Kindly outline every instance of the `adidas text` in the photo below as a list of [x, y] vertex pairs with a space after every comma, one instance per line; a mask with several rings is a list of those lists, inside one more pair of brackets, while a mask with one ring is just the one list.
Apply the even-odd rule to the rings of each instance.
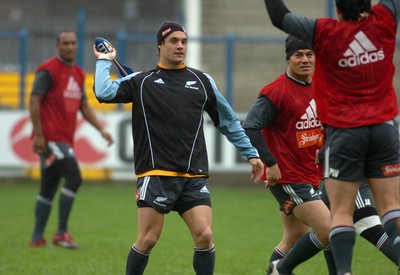
[[384, 51], [382, 49], [378, 51], [371, 53], [366, 52], [358, 56], [354, 55], [348, 58], [344, 58], [340, 59], [338, 63], [340, 67], [344, 68], [349, 67], [353, 67], [366, 64], [377, 62], [384, 59], [385, 57]]
[[296, 129], [303, 130], [303, 129], [307, 129], [319, 127], [321, 126], [321, 122], [318, 120], [314, 118], [314, 119], [303, 121], [298, 121], [296, 124]]

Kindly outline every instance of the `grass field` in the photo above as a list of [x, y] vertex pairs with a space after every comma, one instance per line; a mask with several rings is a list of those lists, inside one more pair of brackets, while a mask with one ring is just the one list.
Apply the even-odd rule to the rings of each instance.
[[[134, 240], [136, 232], [136, 208], [134, 200], [134, 183], [106, 183], [86, 182], [81, 188], [71, 216], [69, 228], [81, 248], [74, 251], [52, 247], [31, 249], [26, 245], [32, 233], [33, 219], [33, 207], [39, 184], [31, 180], [7, 180], [1, 179], [0, 187], [0, 274], [7, 275], [60, 275], [105, 275], [124, 274], [127, 253]], [[265, 274], [265, 266], [275, 244], [281, 239], [281, 227], [274, 198], [260, 186], [256, 186], [228, 188], [214, 185], [211, 177], [210, 184], [214, 214], [214, 222], [213, 226], [217, 260], [215, 271], [215, 275], [246, 275]], [[194, 274], [192, 267], [193, 244], [186, 226], [176, 213], [167, 214], [161, 239], [153, 251], [145, 274], [154, 275], [179, 275]], [[397, 268], [377, 250], [363, 239], [357, 238], [353, 266], [353, 274], [395, 274]], [[319, 253], [316, 257], [296, 268], [296, 275], [327, 274], [323, 254]], [[54, 204], [49, 223], [47, 227], [45, 236], [49, 242], [55, 230], [58, 206], [58, 198]]]

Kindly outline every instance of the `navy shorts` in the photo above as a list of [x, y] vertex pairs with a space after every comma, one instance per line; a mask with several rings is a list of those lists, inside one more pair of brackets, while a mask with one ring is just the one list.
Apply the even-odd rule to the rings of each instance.
[[186, 211], [198, 205], [207, 205], [211, 207], [210, 193], [208, 189], [208, 183], [207, 178], [203, 177], [191, 178], [161, 176], [144, 176], [146, 177], [139, 178], [137, 182], [136, 199], [138, 207], [151, 207], [163, 214], [169, 213], [171, 210], [176, 211], [181, 215]]
[[310, 201], [319, 200], [321, 199], [317, 190], [311, 184], [301, 183], [297, 183], [295, 184], [279, 184], [269, 187], [272, 193], [277, 200], [280, 207], [280, 211], [282, 211], [287, 215], [292, 215], [294, 207], [303, 203]]
[[[360, 186], [359, 190], [358, 190], [355, 202], [355, 210], [358, 210], [363, 208], [370, 207], [375, 208], [375, 203], [370, 189], [368, 183], [366, 179], [363, 179]], [[330, 209], [330, 205], [328, 197], [326, 191], [325, 187], [325, 183], [321, 183], [320, 186], [320, 196], [321, 198], [327, 206]]]
[[[370, 189], [367, 180], [363, 179], [361, 182], [361, 184], [356, 196], [355, 203], [355, 210], [353, 216], [353, 221], [355, 224], [357, 233], [360, 234], [365, 230], [377, 225], [381, 224], [375, 205], [375, 203]], [[330, 209], [330, 203], [326, 191], [325, 187], [325, 183], [322, 182], [320, 185], [320, 194], [321, 198], [327, 206]]]
[[358, 181], [367, 178], [380, 178], [396, 176], [400, 174], [400, 149], [398, 125], [395, 119], [384, 123], [354, 128], [336, 128], [328, 126], [324, 166], [324, 177], [350, 181]]

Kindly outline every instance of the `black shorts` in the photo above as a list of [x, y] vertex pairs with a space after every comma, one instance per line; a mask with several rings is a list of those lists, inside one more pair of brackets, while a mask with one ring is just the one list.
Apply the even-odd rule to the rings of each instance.
[[45, 153], [40, 154], [41, 178], [41, 184], [40, 195], [48, 199], [52, 200], [63, 177], [65, 179], [65, 183], [64, 187], [69, 190], [76, 193], [82, 182], [81, 172], [76, 158], [74, 154], [73, 149], [69, 144], [59, 142], [47, 141], [47, 149]]
[[[355, 201], [355, 210], [353, 216], [353, 221], [355, 225], [357, 234], [361, 234], [365, 230], [377, 225], [381, 224], [375, 205], [372, 194], [366, 179], [363, 179], [361, 183], [360, 187], [357, 193]], [[321, 198], [327, 206], [329, 209], [330, 207], [329, 201], [323, 181], [320, 185], [320, 194]]]
[[[361, 183], [359, 190], [358, 190], [355, 202], [355, 210], [359, 210], [363, 208], [370, 207], [375, 208], [375, 205], [373, 197], [367, 181], [365, 178]], [[320, 185], [320, 196], [321, 198], [327, 206], [330, 209], [330, 205], [328, 197], [326, 192], [325, 185], [326, 184], [322, 183]]]
[[56, 161], [62, 160], [68, 158], [74, 158], [75, 160], [75, 157], [73, 149], [70, 144], [60, 142], [48, 141], [46, 145], [46, 152], [41, 154], [40, 155], [40, 162], [41, 168], [42, 170], [47, 168], [53, 164]]
[[163, 214], [169, 213], [171, 210], [176, 211], [181, 215], [186, 211], [198, 205], [207, 205], [211, 207], [210, 193], [208, 189], [208, 183], [207, 178], [203, 177], [193, 178], [159, 176], [158, 176], [144, 176], [146, 177], [139, 178], [137, 182], [136, 199], [138, 207], [151, 207]]
[[308, 201], [321, 200], [318, 191], [311, 184], [301, 183], [297, 183], [295, 184], [279, 184], [269, 187], [272, 193], [277, 200], [280, 206], [280, 211], [282, 211], [287, 215], [292, 214], [294, 207]]
[[394, 119], [385, 123], [354, 128], [340, 128], [328, 127], [324, 165], [324, 177], [350, 181], [361, 180], [365, 178], [380, 178], [396, 176], [400, 174], [400, 153], [399, 134], [397, 122]]

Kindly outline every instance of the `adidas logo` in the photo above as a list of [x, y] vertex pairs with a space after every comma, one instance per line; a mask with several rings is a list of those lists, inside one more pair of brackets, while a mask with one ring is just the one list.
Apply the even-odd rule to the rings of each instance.
[[321, 126], [321, 122], [317, 119], [316, 120], [317, 114], [317, 110], [316, 103], [314, 99], [312, 99], [309, 104], [309, 105], [306, 110], [305, 115], [304, 113], [301, 117], [301, 121], [296, 122], [296, 129], [301, 130], [319, 127]]
[[360, 30], [355, 36], [353, 41], [349, 45], [349, 47], [344, 54], [343, 53], [344, 58], [339, 59], [338, 65], [343, 68], [348, 67], [353, 67], [357, 66], [376, 62], [384, 59], [385, 55], [382, 49], [378, 50], [375, 46], [365, 34]]
[[163, 80], [160, 78], [158, 78], [158, 79], [154, 81], [154, 83], [163, 84], [165, 84]]
[[199, 90], [199, 87], [197, 87], [191, 86], [197, 83], [197, 81], [186, 81], [185, 88], [193, 89], [198, 90]]
[[209, 191], [206, 186], [203, 186], [200, 191], [200, 193], [209, 193]]
[[80, 87], [72, 75], [71, 77], [70, 75], [67, 86], [63, 93], [64, 98], [81, 99], [82, 95], [82, 92]]

